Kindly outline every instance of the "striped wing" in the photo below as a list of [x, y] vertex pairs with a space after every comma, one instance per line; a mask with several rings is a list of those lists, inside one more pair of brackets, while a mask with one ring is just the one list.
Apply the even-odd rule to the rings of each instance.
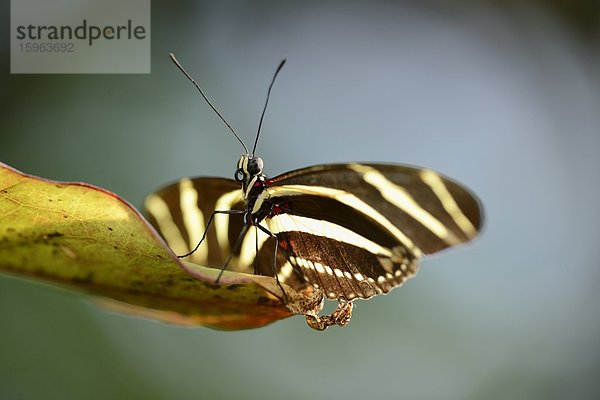
[[270, 231], [277, 235], [292, 267], [301, 273], [304, 280], [323, 289], [328, 298], [339, 299], [368, 298], [379, 293], [384, 293], [401, 284], [416, 273], [419, 257], [469, 241], [477, 235], [482, 223], [482, 210], [476, 197], [464, 187], [430, 170], [399, 165], [379, 164], [339, 164], [317, 166], [290, 172], [267, 181], [267, 189], [262, 200], [274, 205], [273, 211], [265, 220]]
[[[200, 177], [191, 179], [185, 178], [176, 183], [167, 186], [146, 197], [145, 205], [149, 220], [157, 229], [174, 252], [179, 255], [189, 253], [200, 240], [210, 217], [214, 210], [244, 209], [244, 203], [239, 183], [229, 179]], [[186, 261], [215, 268], [221, 268], [230, 254], [242, 229], [243, 223], [242, 215], [222, 215], [216, 215], [207, 233], [206, 239], [196, 252], [186, 258]], [[246, 273], [257, 273], [261, 275], [274, 276], [273, 269], [274, 241], [268, 240], [268, 236], [259, 231], [258, 237], [259, 251], [255, 272], [254, 264], [257, 240], [255, 227], [251, 227], [243, 238], [241, 243], [228, 267], [228, 270]], [[280, 252], [277, 256], [276, 264], [280, 280], [294, 288], [298, 289], [306, 285], [299, 274], [295, 273], [290, 266], [284, 253]]]
[[[297, 289], [308, 283], [323, 290], [328, 297], [334, 299], [368, 298], [379, 293], [385, 293], [416, 274], [419, 256], [429, 254], [472, 240], [478, 233], [482, 223], [482, 211], [477, 198], [464, 187], [430, 170], [398, 165], [370, 164], [340, 164], [317, 166], [290, 172], [268, 180], [266, 189], [257, 202], [273, 209], [261, 224], [277, 236], [280, 242], [280, 250], [276, 258], [276, 270], [281, 281]], [[232, 180], [217, 178], [192, 178], [166, 187], [147, 197], [146, 206], [152, 221], [176, 254], [185, 254], [197, 245], [213, 210], [244, 209], [244, 203], [239, 184]], [[220, 268], [231, 252], [243, 225], [242, 215], [217, 215], [202, 246], [187, 259], [192, 262]], [[252, 227], [243, 238], [229, 266], [229, 270], [273, 276], [274, 241]]]

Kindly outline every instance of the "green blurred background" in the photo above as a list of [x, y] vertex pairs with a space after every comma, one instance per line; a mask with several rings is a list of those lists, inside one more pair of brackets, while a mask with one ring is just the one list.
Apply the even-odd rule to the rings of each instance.
[[282, 56], [289, 59], [274, 89], [259, 148], [269, 175], [313, 164], [352, 160], [412, 163], [432, 167], [467, 184], [482, 198], [487, 214], [487, 228], [477, 244], [424, 261], [418, 277], [389, 295], [358, 303], [350, 326], [319, 333], [308, 328], [302, 318], [291, 318], [258, 330], [235, 332], [182, 328], [106, 312], [81, 296], [4, 275], [0, 276], [0, 399], [142, 399], [267, 398], [547, 399], [600, 398], [600, 268], [600, 178], [600, 15], [598, 1], [523, 1], [281, 2], [277, 1], [157, 2], [152, 3], [152, 73], [148, 75], [11, 75], [9, 71], [9, 1], [3, 0], [0, 78], [0, 160], [20, 170], [52, 179], [92, 183], [110, 189], [139, 206], [146, 194], [165, 182], [192, 175], [232, 176], [241, 148], [191, 86], [169, 61], [168, 52], [176, 54], [247, 143], [252, 141], [270, 77]]

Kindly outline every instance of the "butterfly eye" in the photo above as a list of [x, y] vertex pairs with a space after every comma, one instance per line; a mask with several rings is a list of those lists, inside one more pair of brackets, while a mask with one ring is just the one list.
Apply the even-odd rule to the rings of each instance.
[[261, 174], [263, 170], [263, 161], [261, 158], [257, 157], [252, 157], [252, 158], [248, 160], [248, 165], [247, 167], [248, 171], [252, 176]]
[[242, 182], [244, 179], [244, 174], [242, 169], [238, 169], [235, 171], [234, 178], [237, 182]]

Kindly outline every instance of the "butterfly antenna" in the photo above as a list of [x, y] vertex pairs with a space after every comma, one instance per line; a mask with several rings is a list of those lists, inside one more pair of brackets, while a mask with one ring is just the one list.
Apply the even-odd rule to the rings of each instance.
[[182, 66], [172, 52], [169, 55], [172, 61], [179, 69], [194, 85], [200, 93], [204, 99], [212, 109], [229, 129], [233, 134], [238, 141], [240, 142], [244, 149], [246, 154], [248, 154], [248, 150], [243, 142], [230, 125], [213, 105], [204, 93], [200, 87], [197, 83], [191, 76]]
[[275, 73], [269, 86], [267, 96], [264, 107], [262, 111], [254, 144], [252, 152], [253, 156], [255, 152], [261, 130], [262, 125], [264, 116], [266, 111], [269, 99], [273, 85], [280, 71], [284, 65], [286, 61], [285, 57], [280, 63]]

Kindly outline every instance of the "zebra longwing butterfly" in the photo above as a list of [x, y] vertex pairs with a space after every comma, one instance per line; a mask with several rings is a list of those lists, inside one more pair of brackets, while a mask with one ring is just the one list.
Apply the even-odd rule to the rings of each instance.
[[154, 223], [176, 254], [184, 255], [188, 261], [205, 265], [226, 266], [237, 271], [271, 276], [295, 289], [311, 286], [322, 291], [327, 298], [339, 301], [338, 308], [329, 316], [307, 316], [307, 321], [314, 329], [324, 329], [333, 324], [344, 325], [350, 320], [352, 301], [388, 292], [416, 274], [420, 257], [469, 241], [478, 235], [483, 220], [482, 209], [476, 196], [463, 186], [432, 170], [395, 164], [354, 163], [311, 166], [268, 179], [263, 172], [263, 162], [254, 152], [273, 83], [285, 60], [279, 66], [270, 84], [253, 149], [251, 153], [172, 54], [172, 60], [194, 84], [211, 107], [227, 125], [246, 150], [238, 162], [234, 180], [221, 178], [185, 178], [147, 197], [146, 206]]

